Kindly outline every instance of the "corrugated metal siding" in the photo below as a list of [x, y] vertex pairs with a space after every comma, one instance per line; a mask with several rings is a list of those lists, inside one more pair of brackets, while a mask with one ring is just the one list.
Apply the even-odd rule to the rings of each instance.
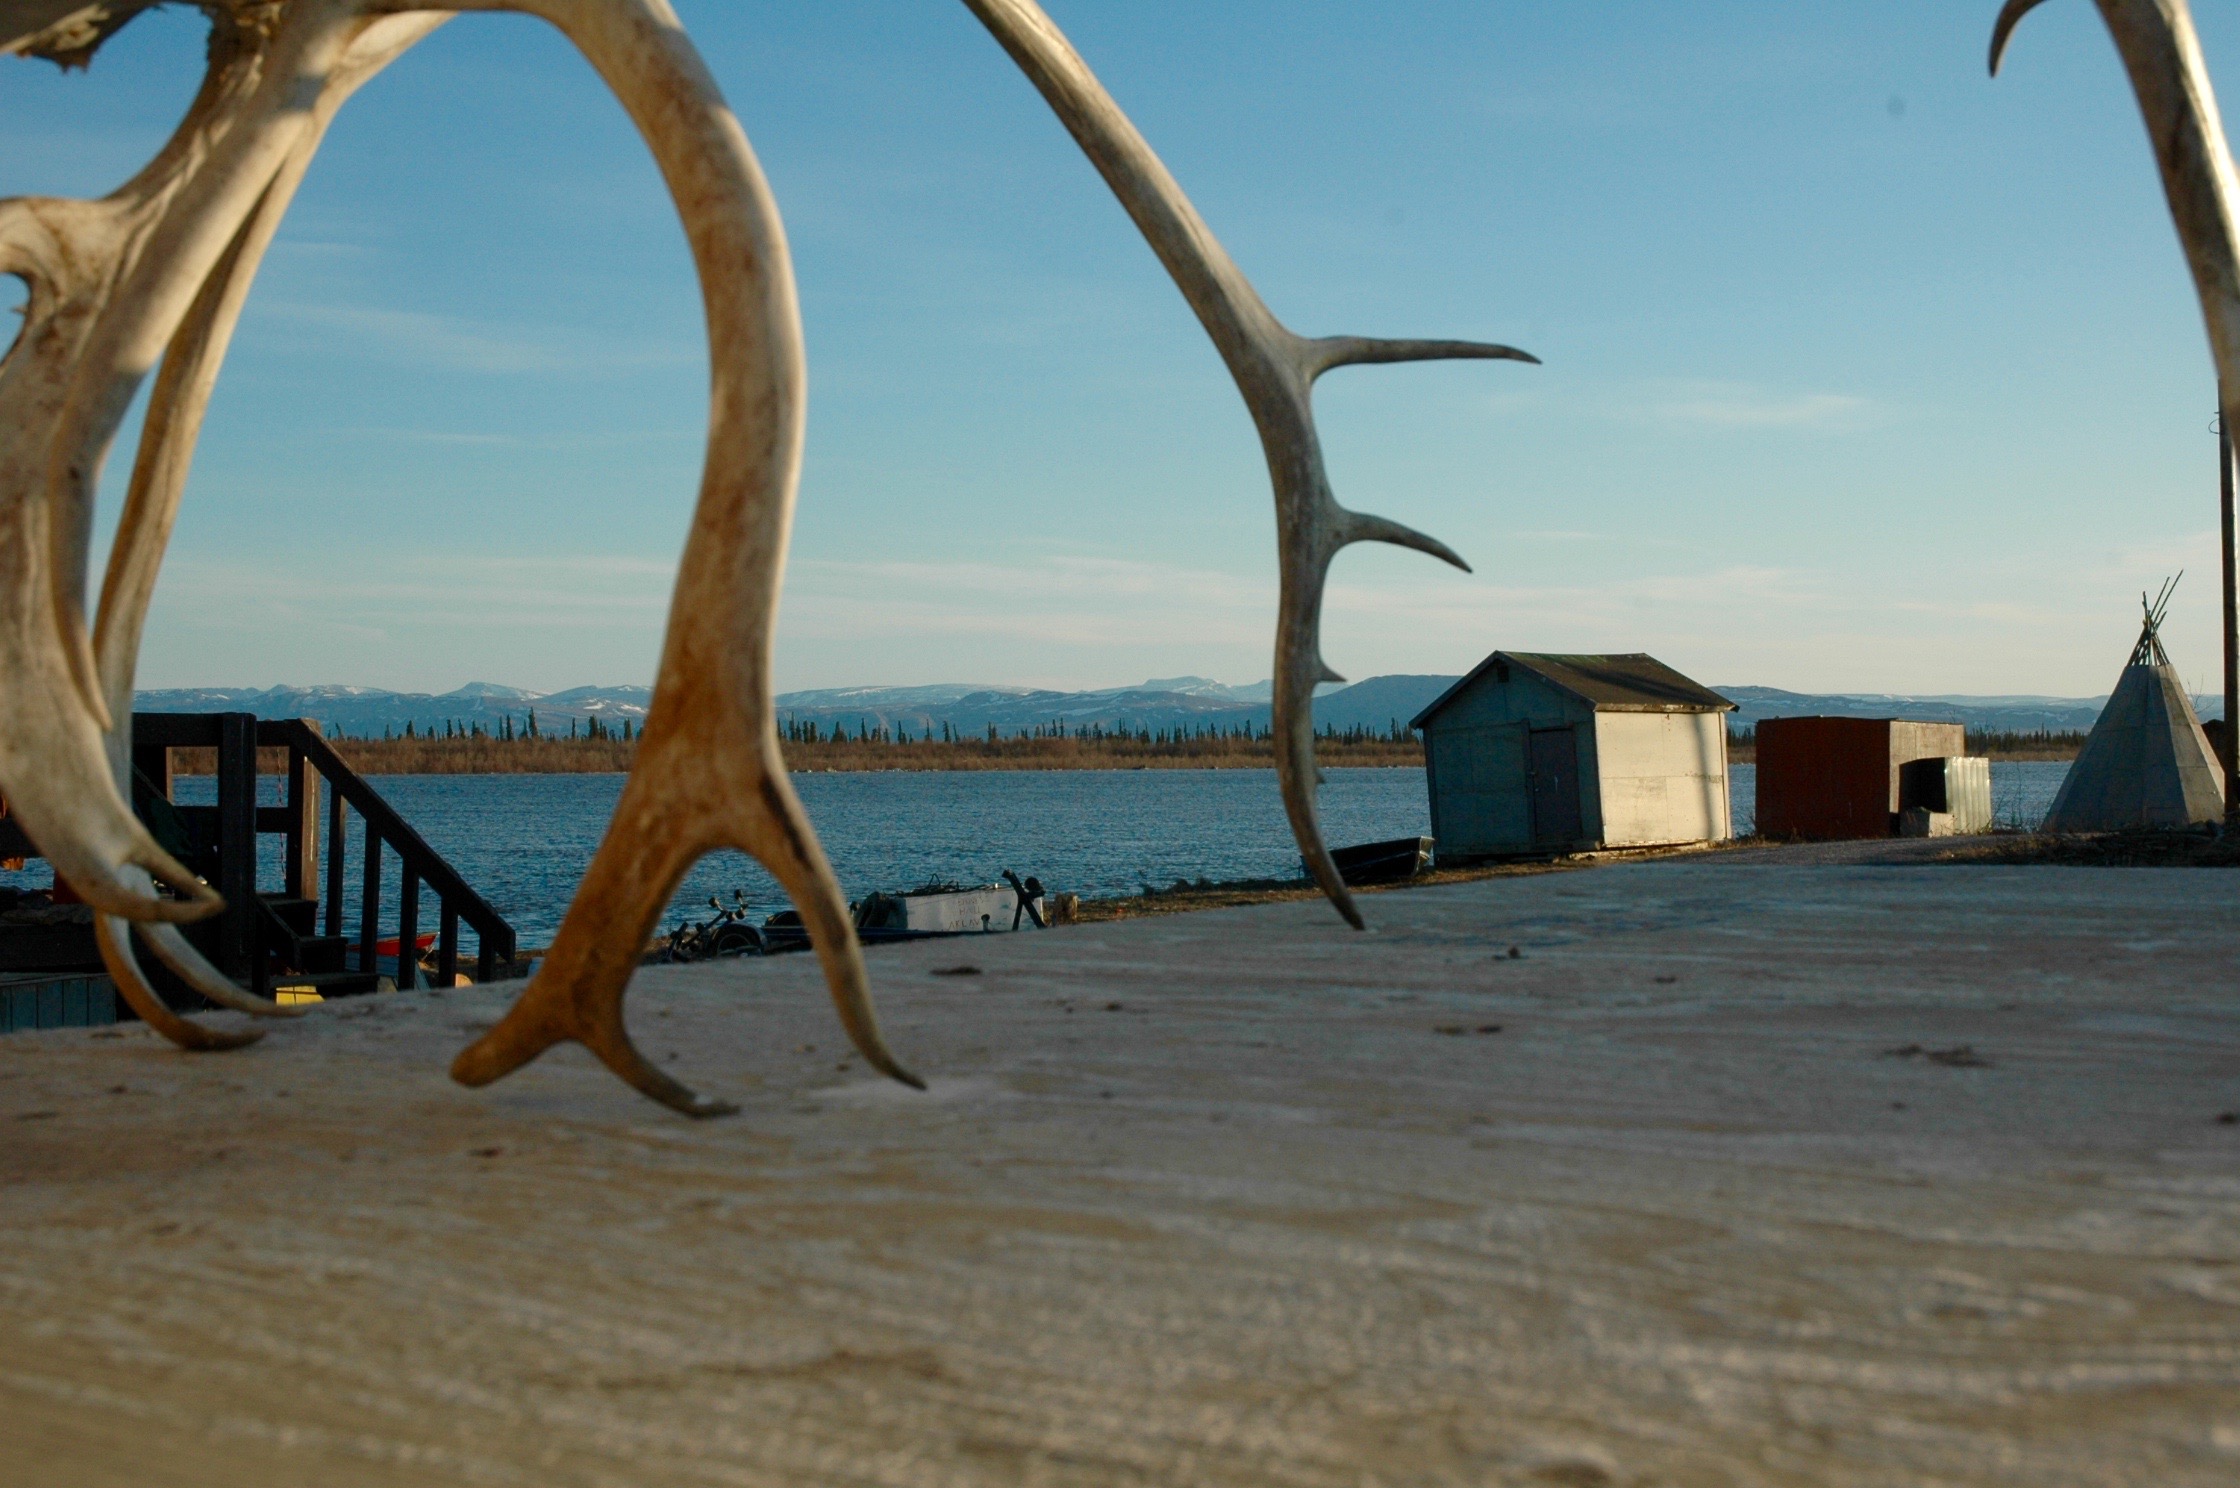
[[1900, 813], [1915, 808], [1951, 815], [1955, 834], [1972, 834], [1988, 830], [1992, 823], [1989, 759], [1958, 756], [1941, 756], [1909, 761], [1901, 767]]
[[1962, 725], [1882, 719], [1807, 717], [1763, 720], [1757, 727], [1757, 832], [1766, 837], [1823, 840], [1890, 836], [1901, 804], [1900, 770], [1909, 760], [1965, 753], [1965, 733]]

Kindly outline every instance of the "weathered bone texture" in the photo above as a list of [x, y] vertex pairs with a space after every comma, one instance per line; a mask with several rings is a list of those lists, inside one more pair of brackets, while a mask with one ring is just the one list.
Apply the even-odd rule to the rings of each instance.
[[[2095, 0], [2122, 59], [2139, 104], [2175, 226], [2196, 287], [2219, 383], [2219, 400], [2225, 428], [2240, 428], [2240, 228], [2235, 225], [2240, 186], [2187, 0]], [[2008, 0], [1997, 20], [1990, 49], [1989, 68], [1996, 74], [2017, 23], [2043, 0]]]
[[[130, 702], [139, 634], [211, 386], [256, 265], [329, 118], [353, 89], [439, 22], [442, 17], [365, 18], [343, 5], [304, 5], [279, 16], [273, 7], [212, 5], [211, 63], [204, 89], [161, 157], [118, 193], [101, 203], [9, 202], [18, 212], [68, 223], [59, 251], [75, 272], [43, 319], [33, 315], [7, 371], [33, 394], [82, 388], [101, 372], [105, 391], [128, 400], [146, 366], [144, 347], [114, 333], [141, 317], [143, 338], [174, 322], [112, 559], [94, 651], [94, 716], [106, 719], [107, 769], [120, 800], [129, 800]], [[67, 638], [84, 636], [83, 581], [93, 482], [122, 404], [76, 433], [76, 466], [40, 489], [25, 481], [8, 489], [9, 509], [35, 523], [41, 497], [48, 501], [49, 553], [24, 545], [27, 562], [50, 561], [56, 628]], [[249, 1038], [207, 1033], [162, 1007], [125, 942], [128, 922], [104, 906], [98, 941], [121, 992], [150, 1024], [191, 1048], [236, 1048]], [[108, 6], [91, 41], [76, 45], [86, 14], [27, 33], [40, 7], [17, 4], [0, 13], [0, 48], [82, 62], [98, 40], [145, 6]], [[269, 1017], [302, 1013], [255, 997], [220, 974], [169, 923], [144, 921], [139, 932], [190, 983], [221, 1004]], [[140, 262], [194, 233], [201, 249], [221, 230], [230, 240], [200, 286]], [[325, 63], [327, 70], [308, 113], [287, 69]], [[146, 872], [123, 861], [109, 875], [156, 904]], [[51, 827], [39, 838], [65, 876], [87, 888], [56, 851]], [[72, 410], [52, 403], [57, 441], [68, 438]], [[18, 426], [9, 432], [35, 450], [40, 429]], [[68, 771], [84, 764], [74, 753], [60, 762]], [[66, 708], [76, 699], [58, 687], [57, 700]], [[75, 321], [75, 334], [48, 334]], [[58, 763], [50, 748], [38, 763]]]
[[162, 0], [0, 0], [0, 52], [42, 57], [67, 67], [85, 65], [104, 39], [140, 13], [153, 8]]
[[[414, 13], [366, 25], [321, 85], [308, 129], [267, 187], [202, 287], [166, 350], [144, 421], [139, 450], [103, 584], [94, 629], [95, 666], [111, 722], [107, 737], [110, 767], [121, 794], [130, 799], [131, 751], [130, 722], [138, 651], [147, 613], [212, 390], [257, 269], [337, 109], [358, 87], [449, 17]], [[193, 988], [223, 1006], [261, 1016], [301, 1016], [310, 1005], [284, 1006], [253, 995], [216, 969], [174, 926], [142, 922], [138, 931], [152, 950]], [[112, 976], [137, 1008], [155, 995], [130, 955], [109, 958]], [[130, 923], [117, 918], [100, 940], [104, 947], [121, 943]]]
[[[435, 16], [378, 0], [213, 3], [212, 65], [201, 95], [162, 157], [104, 203], [6, 203], [0, 219], [0, 268], [30, 281], [29, 328], [0, 381], [1, 408], [18, 479], [0, 486], [0, 537], [16, 537], [0, 576], [20, 614], [0, 652], [0, 686], [41, 675], [57, 680], [54, 739], [14, 728], [0, 778], [44, 851], [104, 912], [100, 937], [122, 988], [156, 1027], [196, 1048], [247, 1041], [202, 1030], [157, 1005], [133, 957], [123, 920], [206, 913], [216, 901], [146, 840], [120, 796], [130, 742], [110, 721], [129, 719], [133, 658], [205, 405], [254, 269], [335, 107], [366, 77], [436, 24]], [[719, 845], [755, 852], [790, 891], [814, 937], [845, 1028], [872, 1065], [915, 1084], [880, 1040], [844, 899], [785, 776], [769, 705], [770, 632], [798, 468], [804, 377], [792, 277], [778, 217], [746, 142], [668, 7], [657, 0], [496, 0], [445, 9], [519, 10], [548, 19], [577, 43], [623, 100], [669, 179], [700, 269], [710, 322], [713, 395], [707, 474], [682, 568], [657, 697], [630, 786], [550, 956], [509, 1017], [457, 1062], [468, 1083], [492, 1080], [563, 1038], [580, 1040], [645, 1093], [695, 1115], [720, 1111], [651, 1066], [630, 1043], [620, 1015], [624, 987], [660, 908], [694, 859]], [[170, 345], [105, 589], [97, 649], [84, 626], [84, 562], [94, 473], [135, 386], [164, 341]], [[0, 3], [0, 48], [76, 62], [140, 7]], [[176, 935], [142, 924], [155, 948], [222, 1002], [274, 1011], [223, 980]], [[203, 902], [184, 908], [153, 897], [138, 862], [165, 873]], [[316, 79], [316, 106], [302, 108], [303, 80]]]
[[[134, 656], [208, 396], [255, 268], [336, 106], [437, 20], [391, 0], [212, 0], [211, 66], [201, 95], [162, 156], [104, 202], [0, 202], [0, 267], [31, 284], [26, 330], [0, 375], [0, 689], [41, 701], [0, 736], [0, 783], [55, 866], [101, 910], [101, 941], [128, 999], [153, 1005], [125, 923], [192, 918], [217, 900], [153, 845], [125, 805]], [[446, 10], [518, 10], [551, 21], [594, 63], [647, 140], [677, 202], [702, 282], [711, 342], [712, 397], [708, 455], [637, 768], [541, 972], [500, 1024], [454, 1061], [457, 1079], [486, 1084], [563, 1040], [580, 1041], [641, 1092], [692, 1115], [722, 1112], [649, 1063], [630, 1041], [621, 1014], [627, 982], [662, 906], [697, 857], [725, 845], [755, 854], [790, 892], [811, 934], [844, 1027], [871, 1065], [915, 1085], [880, 1039], [845, 901], [783, 770], [770, 704], [771, 634], [799, 464], [805, 378], [790, 263], [774, 203], [744, 137], [664, 0], [462, 0]], [[1388, 540], [1465, 566], [1446, 546], [1386, 519], [1344, 510], [1331, 494], [1311, 411], [1313, 381], [1338, 365], [1461, 357], [1533, 360], [1512, 348], [1467, 342], [1297, 337], [1276, 321], [1125, 116], [1032, 0], [966, 0], [1033, 80], [1113, 188], [1221, 349], [1261, 433], [1277, 499], [1282, 584], [1274, 708], [1285, 806], [1307, 863], [1342, 914], [1362, 924], [1320, 838], [1310, 708], [1315, 684], [1334, 678], [1318, 652], [1321, 599], [1330, 560], [1351, 541]], [[135, 387], [168, 346], [94, 633], [85, 624], [85, 571], [95, 477]], [[145, 4], [0, 0], [0, 48], [77, 64]], [[143, 923], [152, 946], [222, 1003], [276, 1012], [223, 980], [173, 930]], [[244, 1042], [144, 1008], [153, 1024], [197, 1048]], [[187, 898], [157, 899], [151, 871]]]
[[[102, 913], [95, 918], [96, 943], [119, 994], [145, 1023], [179, 1047], [195, 1052], [217, 1052], [244, 1047], [264, 1037], [261, 1029], [230, 1032], [209, 1029], [173, 1011], [151, 985], [133, 950], [131, 939], [134, 922]], [[140, 873], [138, 869], [126, 868], [125, 874]]]
[[[15, 273], [29, 285], [23, 330], [0, 368], [0, 688], [10, 700], [9, 726], [0, 736], [0, 789], [57, 871], [99, 911], [145, 922], [195, 920], [219, 908], [217, 896], [159, 848], [136, 820], [106, 761], [105, 736], [114, 721], [99, 682], [84, 611], [93, 498], [101, 463], [136, 389], [186, 316], [191, 303], [311, 123], [300, 84], [332, 73], [351, 43], [370, 23], [349, 0], [300, 0], [284, 8], [241, 1], [211, 5], [210, 65], [201, 91], [165, 149], [132, 181], [98, 203], [24, 197], [0, 203], [0, 272]], [[18, 5], [0, 16], [0, 50], [52, 52], [73, 43], [54, 28], [128, 20], [132, 6], [54, 14], [55, 6]], [[158, 899], [135, 867], [162, 879], [182, 897]]]
[[1319, 637], [1322, 600], [1329, 564], [1343, 546], [1359, 541], [1382, 541], [1416, 549], [1468, 571], [1468, 565], [1445, 545], [1388, 519], [1345, 509], [1332, 494], [1313, 417], [1312, 387], [1322, 373], [1347, 365], [1465, 358], [1537, 361], [1514, 348], [1473, 342], [1299, 337], [1276, 320], [1142, 136], [1035, 0], [963, 0], [1034, 83], [1110, 186], [1203, 324], [1228, 365], [1261, 436], [1275, 494], [1280, 572], [1273, 703], [1276, 762], [1285, 808], [1305, 863], [1336, 908], [1357, 929], [1364, 923], [1322, 840], [1316, 809], [1312, 698], [1318, 683], [1343, 680], [1322, 660]]
[[772, 630], [800, 460], [805, 403], [805, 371], [791, 264], [776, 208], [745, 136], [667, 6], [653, 0], [497, 0], [460, 9], [518, 9], [547, 18], [575, 43], [615, 92], [650, 147], [677, 203], [700, 276], [709, 329], [713, 400], [702, 488], [681, 564], [651, 707], [633, 768], [608, 831], [537, 975], [501, 1023], [457, 1058], [452, 1074], [471, 1086], [495, 1080], [562, 1040], [580, 1041], [625, 1080], [652, 1098], [692, 1116], [732, 1109], [701, 1098], [647, 1061], [630, 1041], [622, 1019], [623, 994], [661, 911], [689, 866], [709, 850], [734, 846], [759, 858], [791, 895], [814, 944], [845, 1030], [870, 1065], [903, 1082], [919, 1084], [883, 1045], [869, 999], [867, 975], [842, 893], [788, 780], [775, 731], [770, 681]]

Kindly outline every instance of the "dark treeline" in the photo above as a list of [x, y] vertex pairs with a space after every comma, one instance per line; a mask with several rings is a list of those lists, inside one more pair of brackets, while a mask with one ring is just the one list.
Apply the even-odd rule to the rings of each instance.
[[[1004, 734], [879, 728], [867, 721], [852, 730], [787, 721], [780, 729], [787, 766], [796, 771], [910, 771], [1192, 768], [1271, 768], [1275, 757], [1275, 743], [1266, 728], [1076, 729], [1053, 724]], [[434, 774], [600, 773], [628, 770], [637, 742], [630, 727], [532, 733], [522, 728], [415, 727], [378, 738], [336, 737], [330, 742], [352, 768], [365, 775]], [[1394, 723], [1387, 730], [1327, 728], [1317, 736], [1317, 757], [1326, 766], [1390, 767], [1422, 764], [1421, 742]], [[211, 774], [215, 760], [209, 750], [174, 750], [174, 769], [185, 774]], [[260, 772], [277, 774], [285, 769], [284, 750], [260, 750]]]
[[[1268, 724], [1194, 724], [1155, 729], [1096, 723], [1072, 726], [1059, 722], [1017, 729], [1007, 736], [991, 722], [982, 733], [956, 729], [948, 722], [922, 724], [915, 735], [908, 724], [884, 725], [860, 718], [852, 731], [846, 723], [820, 724], [815, 721], [786, 719], [781, 725], [781, 735], [788, 743], [819, 744], [950, 745], [1045, 740], [1071, 740], [1088, 746], [1129, 745], [1161, 746], [1206, 743], [1270, 744], [1273, 736]], [[1316, 739], [1343, 744], [1416, 745], [1415, 737], [1394, 718], [1383, 731], [1356, 724], [1342, 729], [1332, 725], [1317, 731]]]
[[[1965, 730], [1965, 752], [2004, 761], [2074, 759], [2088, 737], [2085, 731], [2032, 731], [1986, 730], [1970, 728]], [[1756, 742], [1754, 725], [1729, 729], [1730, 759], [1745, 763], [1754, 762]]]
[[[541, 726], [535, 710], [530, 708], [520, 722], [511, 714], [503, 715], [494, 726], [473, 720], [446, 719], [423, 722], [407, 721], [399, 735], [392, 726], [383, 726], [381, 740], [486, 740], [497, 743], [539, 740], [574, 740], [632, 742], [637, 728], [627, 716], [617, 726], [608, 724], [595, 715], [581, 720], [570, 716], [564, 735]], [[344, 731], [328, 735], [335, 742], [353, 738]], [[371, 733], [354, 737], [361, 742], [372, 740]]]

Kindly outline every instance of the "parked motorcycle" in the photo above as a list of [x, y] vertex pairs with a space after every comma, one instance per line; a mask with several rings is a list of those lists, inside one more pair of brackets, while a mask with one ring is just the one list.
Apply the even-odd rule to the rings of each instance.
[[714, 917], [702, 922], [680, 921], [655, 959], [665, 963], [687, 963], [744, 955], [768, 954], [768, 946], [761, 929], [749, 922], [750, 909], [741, 890], [735, 890], [733, 907], [726, 909], [714, 895], [707, 901]]

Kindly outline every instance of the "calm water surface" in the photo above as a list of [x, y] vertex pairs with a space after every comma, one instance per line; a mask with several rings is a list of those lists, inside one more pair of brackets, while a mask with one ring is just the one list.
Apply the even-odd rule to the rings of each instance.
[[[824, 773], [793, 777], [849, 897], [938, 881], [987, 883], [1005, 868], [1089, 896], [1126, 894], [1184, 879], [1274, 878], [1296, 875], [1299, 863], [1270, 770], [1138, 770], [1130, 771]], [[371, 782], [515, 927], [526, 946], [548, 942], [604, 831], [624, 781], [611, 775], [378, 776]], [[1327, 840], [1338, 845], [1430, 832], [1422, 769], [1330, 769], [1320, 799]], [[677, 896], [663, 924], [738, 888], [765, 913], [786, 904], [774, 881], [748, 857], [728, 852], [702, 860]], [[2041, 819], [2067, 770], [2065, 762], [1993, 764], [1994, 815], [2002, 826], [2033, 826]], [[1731, 771], [1737, 834], [1754, 829], [1755, 766]], [[355, 926], [361, 845], [351, 831], [346, 923]], [[214, 794], [208, 777], [180, 781], [181, 801], [208, 802]], [[278, 882], [278, 840], [266, 838], [263, 882]], [[397, 887], [392, 863], [383, 906], [393, 915]], [[268, 776], [260, 785], [275, 802], [281, 782]]]

